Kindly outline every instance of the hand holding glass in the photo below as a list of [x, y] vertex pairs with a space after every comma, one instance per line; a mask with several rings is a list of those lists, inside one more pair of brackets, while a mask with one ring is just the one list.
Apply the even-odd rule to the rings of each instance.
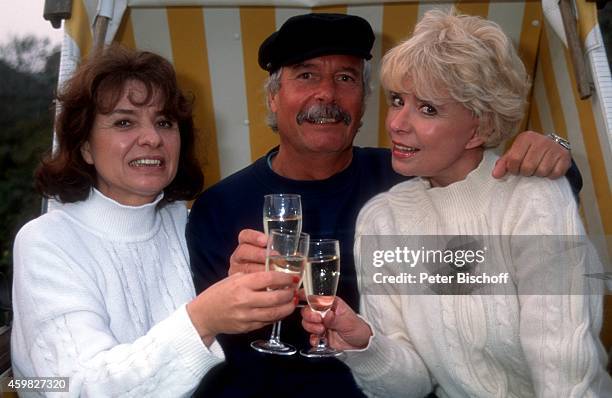
[[[271, 230], [268, 236], [266, 252], [266, 271], [277, 271], [297, 275], [301, 280], [306, 259], [309, 242], [309, 235], [304, 233], [297, 233], [294, 231], [284, 230], [286, 231]], [[271, 354], [284, 355], [294, 355], [297, 351], [294, 347], [280, 341], [281, 320], [274, 324], [269, 340], [258, 340], [251, 343], [251, 347], [258, 351]]]
[[[319, 313], [323, 319], [327, 313], [331, 308], [334, 302], [340, 274], [340, 252], [338, 240], [330, 239], [317, 239], [310, 241], [306, 266], [303, 279], [304, 287], [308, 303], [312, 311]], [[334, 357], [343, 353], [328, 346], [327, 341], [326, 332], [320, 337], [318, 346], [309, 349], [301, 350], [300, 354], [307, 357]]]

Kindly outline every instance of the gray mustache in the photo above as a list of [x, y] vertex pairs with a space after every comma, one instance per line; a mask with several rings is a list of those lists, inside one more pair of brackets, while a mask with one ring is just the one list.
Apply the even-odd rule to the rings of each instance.
[[344, 122], [346, 126], [350, 125], [352, 119], [349, 113], [344, 110], [336, 104], [315, 104], [307, 109], [299, 112], [296, 118], [298, 125], [302, 124], [306, 121], [310, 123], [316, 123], [321, 119], [333, 119], [337, 122], [340, 121]]

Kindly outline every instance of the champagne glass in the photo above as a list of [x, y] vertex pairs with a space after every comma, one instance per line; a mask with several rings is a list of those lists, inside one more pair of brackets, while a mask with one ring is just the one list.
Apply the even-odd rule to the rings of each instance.
[[299, 234], [302, 226], [302, 208], [300, 195], [294, 194], [272, 194], [264, 196], [263, 217], [264, 231], [267, 236], [272, 229], [287, 230], [294, 231]]
[[[264, 196], [263, 215], [263, 220], [264, 232], [267, 236], [271, 230], [276, 229], [283, 231], [289, 230], [294, 231], [299, 234], [302, 229], [302, 216], [301, 195], [295, 194], [279, 193], [281, 194], [269, 194]], [[305, 305], [299, 302], [298, 307], [302, 307]], [[301, 287], [298, 284], [298, 289]], [[277, 328], [275, 323], [274, 328]]]
[[[266, 251], [266, 271], [278, 271], [293, 274], [297, 276], [301, 279], [306, 261], [309, 242], [309, 235], [304, 233], [300, 233], [290, 230], [286, 230], [282, 231], [274, 229], [269, 232]], [[285, 355], [293, 355], [298, 351], [291, 345], [284, 343], [280, 340], [281, 320], [275, 322], [269, 339], [253, 341], [250, 346], [257, 351], [270, 354]]]
[[[323, 319], [327, 313], [331, 308], [335, 299], [340, 273], [340, 256], [339, 241], [334, 239], [317, 239], [310, 241], [307, 261], [303, 279], [304, 287], [308, 303], [311, 309], [320, 314]], [[317, 346], [309, 349], [304, 349], [300, 351], [301, 355], [312, 358], [323, 357], [333, 357], [341, 355], [343, 353], [327, 345], [326, 332], [320, 338]]]

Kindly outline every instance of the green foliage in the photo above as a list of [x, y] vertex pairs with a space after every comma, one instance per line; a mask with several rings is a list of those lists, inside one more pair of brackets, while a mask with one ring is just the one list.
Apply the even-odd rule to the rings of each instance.
[[33, 181], [33, 172], [42, 154], [50, 149], [52, 140], [53, 109], [52, 104], [59, 69], [59, 48], [51, 48], [47, 39], [40, 39], [31, 36], [22, 38], [16, 38], [0, 48], [0, 117], [0, 221], [0, 300], [0, 311], [10, 309], [10, 287], [12, 259], [12, 245], [16, 233], [22, 225], [40, 214], [41, 198], [34, 190]]

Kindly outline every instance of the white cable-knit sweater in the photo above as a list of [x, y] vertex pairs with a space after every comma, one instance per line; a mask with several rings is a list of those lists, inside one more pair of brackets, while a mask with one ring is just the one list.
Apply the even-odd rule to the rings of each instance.
[[173, 203], [157, 208], [162, 195], [153, 203], [137, 207], [124, 206], [93, 190], [88, 200], [64, 205], [26, 224], [17, 235], [14, 248], [13, 310], [14, 316], [11, 344], [13, 371], [16, 376], [69, 377], [70, 392], [64, 396], [142, 396], [175, 397], [189, 395], [209, 369], [224, 359], [222, 350], [216, 342], [208, 349], [203, 343], [188, 316], [185, 304], [195, 296], [189, 265], [184, 233], [187, 212], [184, 203]]
[[[423, 397], [434, 388], [439, 397], [581, 397], [612, 397], [612, 381], [604, 369], [606, 355], [598, 338], [602, 317], [602, 295], [403, 295], [392, 285], [387, 285], [388, 295], [362, 295], [361, 313], [370, 323], [374, 333], [366, 350], [348, 352], [346, 360], [358, 382], [369, 395], [383, 397]], [[356, 235], [499, 235], [502, 241], [513, 235], [580, 235], [584, 233], [569, 185], [565, 179], [554, 180], [510, 176], [500, 181], [489, 176], [497, 157], [487, 150], [482, 163], [463, 180], [443, 188], [431, 188], [426, 179], [414, 179], [397, 185], [388, 192], [376, 196], [362, 209], [357, 222]], [[537, 276], [538, 270], [522, 269], [521, 265], [529, 263], [525, 253], [513, 253], [499, 262], [509, 271], [517, 289]], [[355, 259], [359, 272], [372, 265], [360, 260], [360, 242], [356, 237]], [[579, 284], [585, 281], [583, 269], [566, 277]]]

